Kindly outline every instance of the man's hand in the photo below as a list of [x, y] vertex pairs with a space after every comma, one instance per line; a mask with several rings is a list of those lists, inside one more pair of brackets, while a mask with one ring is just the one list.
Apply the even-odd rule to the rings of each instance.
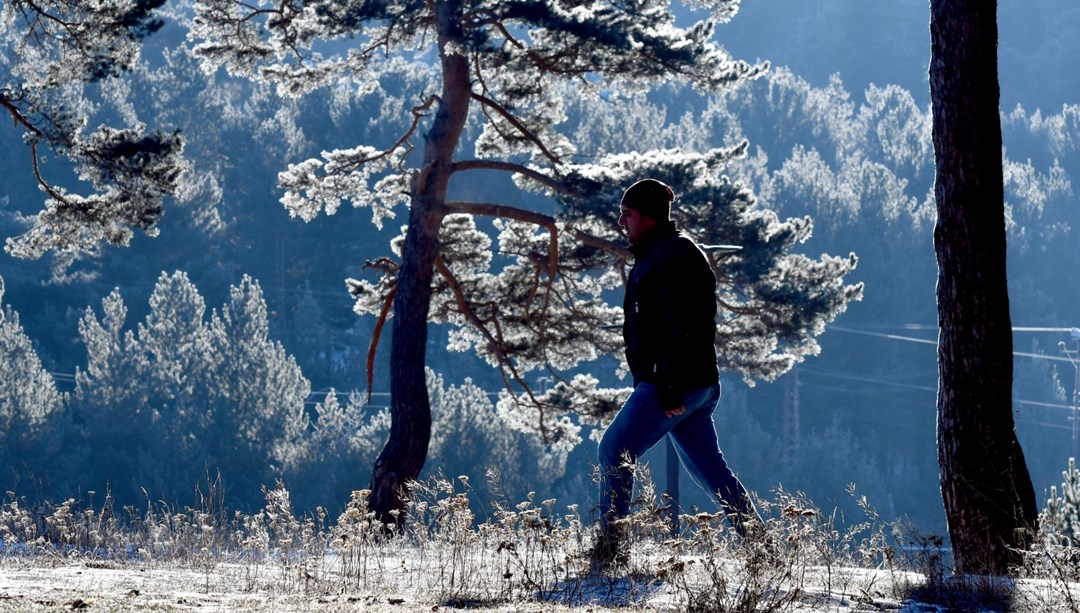
[[665, 415], [668, 419], [683, 414], [686, 410], [684, 405], [680, 405], [680, 406], [674, 409], [668, 410], [665, 411]]

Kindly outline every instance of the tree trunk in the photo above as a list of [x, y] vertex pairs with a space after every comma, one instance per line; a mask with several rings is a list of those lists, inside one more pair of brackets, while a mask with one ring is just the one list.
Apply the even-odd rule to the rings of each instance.
[[1035, 526], [1037, 513], [1033, 488], [1015, 431], [1011, 403], [1013, 369], [1011, 324], [1006, 277], [1006, 243], [996, 47], [997, 43], [996, 3], [983, 0], [932, 0], [930, 85], [933, 110], [933, 136], [937, 172], [935, 188], [938, 216], [934, 239], [939, 271], [937, 290], [939, 329], [938, 449], [942, 493], [957, 573], [1003, 574], [1015, 560], [1015, 548], [1026, 543], [1026, 532]]
[[431, 413], [425, 375], [427, 328], [435, 261], [439, 252], [439, 230], [442, 222], [454, 153], [466, 122], [471, 93], [466, 57], [445, 51], [451, 43], [461, 39], [461, 0], [437, 1], [436, 15], [443, 80], [442, 94], [430, 131], [425, 135], [423, 166], [414, 177], [408, 226], [397, 278], [391, 344], [391, 426], [388, 441], [373, 466], [371, 482], [371, 508], [384, 523], [398, 524], [402, 519], [405, 501], [403, 494], [408, 482], [418, 477], [426, 459], [431, 429]]

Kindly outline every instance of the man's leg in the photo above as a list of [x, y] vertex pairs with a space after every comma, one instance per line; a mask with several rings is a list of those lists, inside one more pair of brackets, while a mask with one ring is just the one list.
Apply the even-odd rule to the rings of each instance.
[[685, 397], [687, 410], [684, 419], [675, 425], [670, 433], [684, 466], [699, 485], [714, 495], [727, 515], [736, 531], [745, 537], [747, 526], [745, 522], [760, 519], [746, 490], [727, 464], [719, 447], [712, 416], [720, 396], [720, 386], [691, 391]]
[[662, 438], [680, 418], [667, 419], [660, 407], [656, 387], [643, 382], [636, 387], [602, 437], [598, 452], [600, 476], [600, 533], [588, 556], [592, 572], [601, 572], [613, 566], [625, 566], [629, 561], [629, 551], [624, 528], [614, 520], [628, 515], [633, 486], [633, 465], [641, 455]]
[[681, 418], [667, 418], [661, 409], [656, 387], [649, 383], [642, 383], [637, 385], [605, 432], [599, 444], [598, 459], [600, 474], [600, 511], [601, 527], [606, 526], [610, 521], [628, 515], [633, 486], [633, 473], [632, 466], [642, 454], [655, 445]]

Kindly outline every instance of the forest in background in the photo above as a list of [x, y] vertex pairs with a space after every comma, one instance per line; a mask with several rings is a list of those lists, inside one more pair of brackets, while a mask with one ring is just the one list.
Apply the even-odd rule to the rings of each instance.
[[[158, 238], [137, 237], [131, 247], [32, 262], [3, 257], [5, 334], [17, 340], [20, 327], [60, 393], [39, 395], [52, 420], [37, 438], [6, 433], [4, 460], [14, 467], [32, 457], [47, 473], [5, 475], [4, 486], [25, 495], [65, 496], [109, 487], [130, 503], [144, 486], [154, 499], [190, 495], [198, 478], [221, 471], [232, 505], [252, 507], [260, 502], [259, 486], [283, 477], [301, 504], [341, 505], [351, 489], [363, 487], [379, 438], [378, 395], [369, 406], [348, 391], [365, 388], [361, 371], [374, 322], [355, 315], [344, 284], [398, 232], [392, 219], [380, 233], [362, 212], [349, 209], [306, 223], [290, 218], [278, 202], [275, 173], [294, 161], [340, 145], [342, 126], [379, 140], [381, 100], [358, 100], [351, 91], [323, 91], [301, 102], [219, 74], [207, 77], [183, 48], [183, 32], [170, 26], [150, 39], [146, 64], [121, 86], [101, 92], [112, 113], [136, 112], [148, 124], [180, 127], [200, 181], [169, 209]], [[886, 516], [909, 515], [925, 530], [943, 532], [934, 444], [935, 337], [932, 166], [925, 75], [925, 8], [904, 3], [759, 3], [784, 7], [767, 14], [750, 2], [719, 34], [736, 57], [772, 59], [771, 74], [712, 99], [674, 87], [592, 108], [572, 104], [582, 155], [666, 147], [696, 150], [748, 141], [746, 156], [732, 164], [729, 176], [750, 186], [762, 204], [786, 217], [810, 215], [816, 226], [804, 252], [859, 255], [855, 279], [866, 283], [865, 295], [822, 338], [822, 353], [775, 383], [748, 386], [736, 379], [725, 380], [724, 409], [718, 418], [722, 447], [747, 484], [762, 495], [777, 484], [847, 508], [845, 486], [852, 481]], [[1067, 75], [1065, 25], [1077, 9], [1041, 4], [1022, 19], [1002, 20], [1002, 78], [1013, 322], [1023, 327], [1070, 328], [1075, 314], [1073, 177], [1077, 171], [1078, 107], [1069, 104], [1069, 80], [1035, 74]], [[464, 474], [470, 466], [496, 465], [509, 487], [529, 487], [566, 499], [592, 489], [587, 472], [595, 451], [588, 441], [565, 457], [553, 456], [521, 433], [495, 428], [482, 399], [501, 384], [487, 365], [472, 355], [446, 352], [446, 334], [435, 333], [429, 349], [441, 415], [435, 447], [428, 469]], [[1016, 350], [1046, 358], [1017, 357], [1014, 393], [1018, 427], [1040, 500], [1075, 452], [1070, 404], [1073, 370], [1056, 346], [1068, 333], [1017, 333]], [[29, 172], [8, 171], [3, 178], [0, 225], [6, 237], [20, 233], [20, 213], [33, 210], [41, 198]], [[260, 389], [232, 390], [218, 367], [231, 354], [238, 369], [254, 355], [278, 397], [259, 405]], [[167, 404], [181, 416], [159, 432], [125, 420], [127, 407]], [[25, 168], [26, 155], [14, 132], [0, 131], [5, 169]], [[166, 384], [176, 370], [207, 373], [197, 388], [169, 391]], [[452, 185], [459, 195], [482, 199], [508, 187], [488, 182]], [[116, 369], [113, 376], [75, 377], [121, 356], [130, 369]], [[228, 426], [200, 419], [213, 406], [237, 407]], [[152, 348], [188, 346], [162, 336], [186, 330], [190, 348], [168, 357]], [[386, 390], [386, 360], [380, 360], [374, 391]], [[104, 478], [112, 466], [130, 479]], [[484, 450], [483, 459], [464, 454], [464, 449]], [[258, 427], [239, 438], [228, 431]]]

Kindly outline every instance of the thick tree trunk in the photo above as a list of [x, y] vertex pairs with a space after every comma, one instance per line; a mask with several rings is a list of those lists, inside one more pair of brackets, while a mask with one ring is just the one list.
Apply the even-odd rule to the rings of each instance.
[[372, 470], [371, 489], [371, 508], [383, 522], [397, 524], [404, 516], [392, 512], [404, 510], [404, 486], [418, 477], [426, 459], [431, 429], [431, 413], [425, 375], [427, 328], [435, 261], [439, 252], [439, 231], [443, 217], [454, 152], [466, 122], [471, 93], [467, 59], [459, 54], [447, 54], [446, 49], [463, 36], [460, 27], [461, 0], [437, 1], [436, 14], [443, 79], [442, 93], [430, 131], [425, 136], [423, 166], [414, 178], [409, 219], [397, 280], [391, 343], [391, 425], [389, 437]]
[[1011, 403], [1013, 369], [1011, 324], [1006, 277], [1006, 243], [996, 47], [997, 43], [996, 3], [983, 0], [932, 0], [930, 85], [933, 108], [933, 136], [937, 170], [935, 190], [938, 214], [934, 237], [939, 270], [937, 292], [939, 327], [938, 449], [942, 493], [957, 573], [1003, 574], [1014, 560], [1015, 548], [1025, 543], [1025, 532], [1034, 527], [1037, 513], [1033, 488], [1015, 431]]

